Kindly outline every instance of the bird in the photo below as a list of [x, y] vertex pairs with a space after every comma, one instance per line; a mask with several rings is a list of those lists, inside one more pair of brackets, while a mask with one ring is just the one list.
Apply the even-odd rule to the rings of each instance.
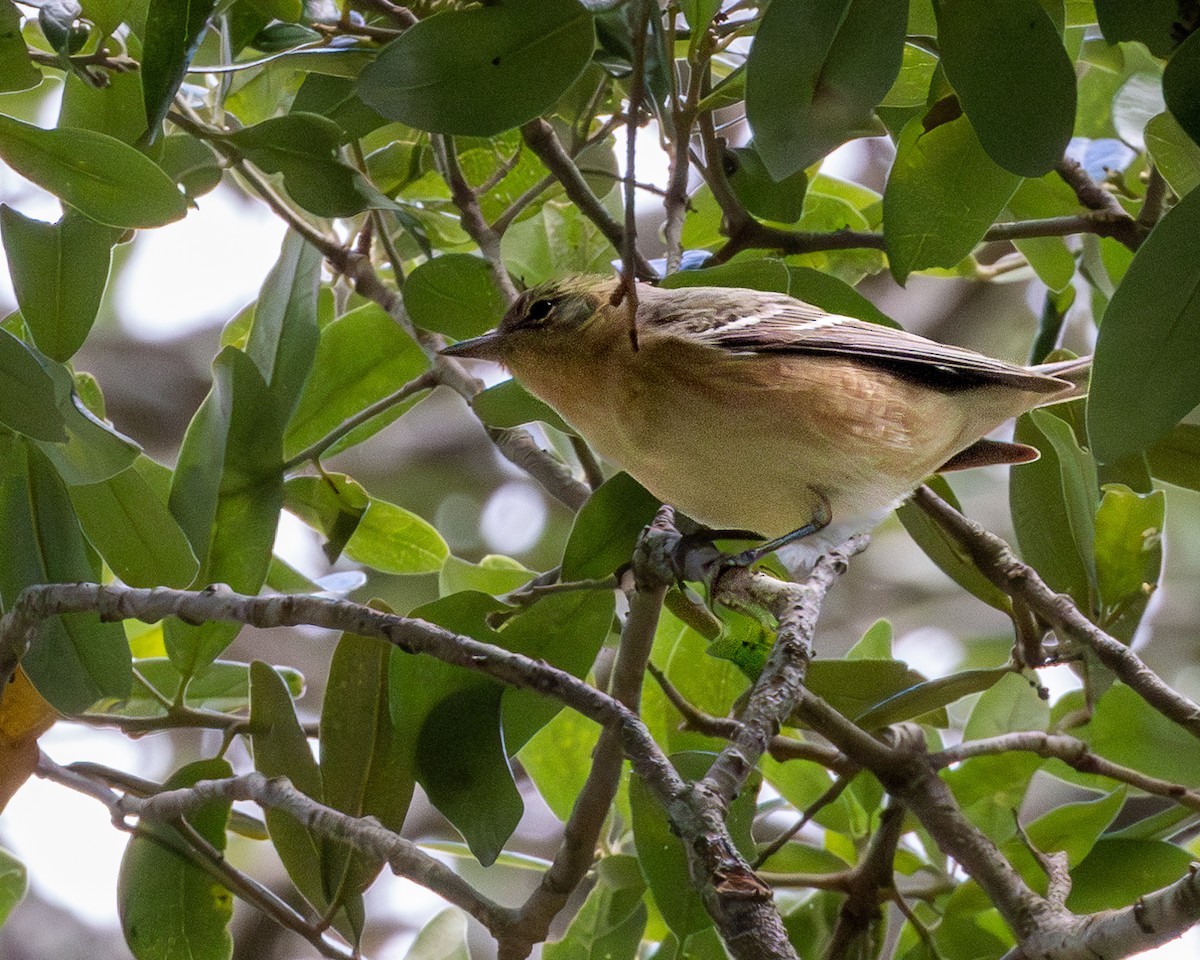
[[517, 296], [494, 331], [444, 348], [447, 356], [500, 362], [523, 386], [558, 412], [602, 457], [628, 473], [659, 499], [713, 530], [745, 531], [768, 542], [740, 557], [747, 563], [790, 543], [821, 534], [793, 564], [809, 565], [822, 550], [878, 523], [931, 474], [991, 464], [1018, 464], [1038, 458], [1035, 447], [985, 437], [1008, 419], [1037, 407], [1084, 395], [1090, 357], [1024, 367], [877, 323], [835, 314], [785, 294], [740, 288], [691, 286], [672, 289], [639, 283], [636, 294], [636, 333], [631, 337], [629, 303], [618, 296], [620, 278], [572, 274], [533, 286]]

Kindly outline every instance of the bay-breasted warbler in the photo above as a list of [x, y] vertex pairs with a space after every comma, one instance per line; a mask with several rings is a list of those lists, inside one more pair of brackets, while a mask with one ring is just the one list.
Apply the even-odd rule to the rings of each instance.
[[1036, 459], [1033, 447], [983, 438], [1004, 421], [1035, 407], [1081, 396], [1089, 362], [1086, 358], [1026, 368], [885, 326], [836, 315], [780, 293], [719, 287], [638, 288], [636, 350], [631, 337], [627, 305], [612, 303], [619, 280], [597, 276], [569, 276], [532, 287], [515, 301], [496, 330], [445, 349], [447, 355], [502, 362], [530, 391], [556, 409], [602, 456], [628, 472], [656, 496], [710, 527], [754, 531], [768, 538], [789, 539], [793, 531], [813, 532], [833, 519], [839, 536], [872, 525], [933, 472]]

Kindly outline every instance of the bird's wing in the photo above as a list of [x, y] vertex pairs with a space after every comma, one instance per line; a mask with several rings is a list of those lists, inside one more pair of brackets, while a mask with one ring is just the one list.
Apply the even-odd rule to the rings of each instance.
[[[668, 327], [678, 324], [682, 334], [711, 346], [737, 353], [794, 354], [839, 356], [878, 366], [947, 389], [991, 383], [1050, 394], [1065, 390], [1068, 382], [960, 347], [946, 345], [894, 328], [829, 313], [810, 304], [780, 295], [741, 290], [736, 298], [727, 289], [714, 297], [712, 288], [706, 288], [709, 295], [702, 310], [699, 302], [666, 319]], [[654, 304], [659, 310], [674, 313], [664, 302]], [[689, 294], [697, 294], [703, 288], [690, 288]]]

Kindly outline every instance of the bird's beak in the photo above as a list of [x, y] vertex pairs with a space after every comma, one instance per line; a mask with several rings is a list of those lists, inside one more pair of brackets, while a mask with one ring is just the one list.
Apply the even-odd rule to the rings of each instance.
[[492, 331], [483, 335], [456, 343], [441, 350], [442, 355], [460, 358], [487, 360], [498, 362], [502, 360], [500, 350], [502, 339], [499, 331]]

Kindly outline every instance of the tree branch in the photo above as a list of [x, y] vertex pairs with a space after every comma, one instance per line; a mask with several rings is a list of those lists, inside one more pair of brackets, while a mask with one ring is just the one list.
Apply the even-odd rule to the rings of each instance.
[[967, 551], [986, 577], [1008, 595], [1020, 599], [1047, 624], [1092, 650], [1100, 661], [1153, 708], [1196, 737], [1200, 739], [1200, 705], [1172, 689], [1127, 646], [1097, 627], [1080, 612], [1069, 596], [1057, 594], [1048, 587], [1035, 570], [1019, 560], [1008, 544], [956, 511], [925, 485], [915, 492], [914, 502]]

